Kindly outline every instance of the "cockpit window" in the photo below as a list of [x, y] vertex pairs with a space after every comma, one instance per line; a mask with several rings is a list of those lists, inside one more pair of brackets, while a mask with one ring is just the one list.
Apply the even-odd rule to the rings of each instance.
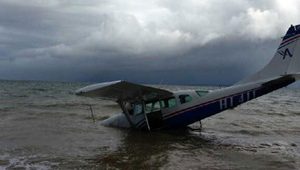
[[143, 112], [143, 108], [142, 104], [134, 104], [133, 110], [133, 114], [135, 115], [140, 114]]
[[157, 101], [153, 101], [145, 103], [145, 113], [149, 113], [153, 112], [158, 111], [161, 109], [160, 103], [157, 99]]
[[205, 96], [208, 92], [209, 94], [209, 91], [201, 90], [196, 90], [196, 93], [201, 97]]
[[150, 113], [154, 112], [159, 111], [164, 108], [171, 108], [176, 106], [177, 105], [175, 97], [171, 97], [171, 98], [164, 99], [151, 101], [146, 101], [143, 106], [143, 104], [137, 103], [133, 105], [133, 112], [136, 116], [136, 114], [140, 114], [144, 112], [146, 113]]
[[161, 106], [160, 107], [160, 103], [161, 102], [157, 101], [153, 103], [152, 111], [156, 111], [160, 110]]
[[192, 97], [189, 95], [185, 94], [183, 95], [179, 95], [179, 99], [181, 104], [186, 103], [192, 101]]

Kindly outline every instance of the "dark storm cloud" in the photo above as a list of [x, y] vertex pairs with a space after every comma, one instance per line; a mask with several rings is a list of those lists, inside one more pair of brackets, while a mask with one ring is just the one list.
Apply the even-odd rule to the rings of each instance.
[[33, 0], [26, 1], [8, 0], [1, 0], [0, 5], [0, 78], [7, 79], [31, 79], [77, 81], [107, 81], [115, 79], [125, 79], [148, 83], [180, 83], [229, 84], [258, 69], [268, 62], [280, 40], [279, 39], [291, 23], [297, 24], [299, 20], [299, 2], [295, 0], [275, 1], [230, 0], [225, 2], [220, 0], [182, 1], [160, 0], [147, 2], [135, 0], [130, 1], [114, 0], [83, 1], [79, 0], [70, 1], [58, 0], [49, 1]]

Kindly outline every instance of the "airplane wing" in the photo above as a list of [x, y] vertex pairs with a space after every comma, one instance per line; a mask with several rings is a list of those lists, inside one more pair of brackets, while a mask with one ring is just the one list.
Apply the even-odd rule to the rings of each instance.
[[120, 100], [133, 101], [143, 98], [145, 100], [151, 100], [151, 99], [159, 97], [160, 98], [171, 97], [173, 93], [169, 91], [163, 89], [142, 85], [137, 84], [125, 81], [120, 80], [118, 81], [107, 82], [95, 84], [84, 87], [76, 91], [76, 94], [81, 96], [94, 97], [98, 97], [104, 99], [118, 101]]

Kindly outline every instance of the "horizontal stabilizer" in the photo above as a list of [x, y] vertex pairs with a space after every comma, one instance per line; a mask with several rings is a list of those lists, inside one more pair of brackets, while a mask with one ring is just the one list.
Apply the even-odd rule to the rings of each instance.
[[300, 72], [296, 73], [291, 74], [291, 76], [293, 76], [296, 80], [300, 80]]

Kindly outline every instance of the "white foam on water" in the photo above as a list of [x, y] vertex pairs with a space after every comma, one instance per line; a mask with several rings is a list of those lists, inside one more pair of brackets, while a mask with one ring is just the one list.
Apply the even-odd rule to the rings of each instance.
[[3, 169], [19, 168], [23, 168], [27, 170], [35, 169], [42, 170], [48, 170], [52, 169], [53, 166], [58, 166], [58, 163], [50, 162], [46, 160], [37, 161], [41, 158], [41, 156], [35, 155], [31, 156], [27, 156], [13, 157], [13, 158], [7, 154], [4, 155], [0, 156], [0, 160], [1, 160], [8, 163], [5, 165], [0, 165], [0, 170]]

